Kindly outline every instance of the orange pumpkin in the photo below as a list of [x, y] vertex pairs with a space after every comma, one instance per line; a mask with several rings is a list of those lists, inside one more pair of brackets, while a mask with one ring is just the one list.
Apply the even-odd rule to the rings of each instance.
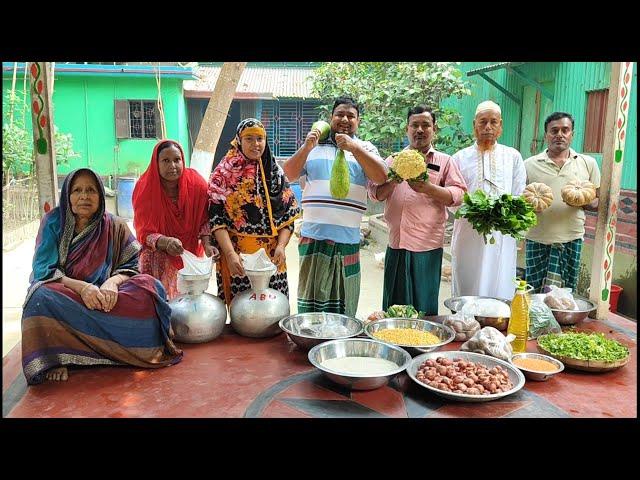
[[594, 184], [589, 181], [578, 180], [574, 180], [569, 182], [561, 189], [561, 193], [563, 201], [570, 206], [580, 207], [587, 205], [593, 201], [596, 195], [596, 189]]
[[553, 200], [553, 196], [552, 189], [544, 183], [535, 182], [526, 186], [522, 195], [525, 201], [532, 205], [536, 214], [541, 212], [550, 206]]

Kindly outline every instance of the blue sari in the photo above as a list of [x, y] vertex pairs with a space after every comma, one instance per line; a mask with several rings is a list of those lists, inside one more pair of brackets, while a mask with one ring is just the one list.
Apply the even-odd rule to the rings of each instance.
[[[24, 374], [29, 384], [42, 383], [46, 370], [69, 365], [130, 365], [138, 367], [156, 368], [180, 362], [183, 353], [173, 344], [169, 334], [171, 310], [166, 300], [166, 293], [161, 283], [149, 275], [139, 274], [138, 267], [139, 244], [129, 229], [125, 221], [105, 211], [104, 187], [99, 177], [89, 169], [80, 169], [68, 174], [61, 190], [60, 205], [46, 214], [41, 223], [36, 242], [31, 283], [23, 308], [22, 325], [22, 361]], [[119, 286], [118, 299], [114, 308], [109, 312], [88, 309], [79, 295], [58, 281], [64, 276], [88, 282], [100, 287], [109, 277], [123, 273], [131, 277]], [[75, 217], [71, 210], [70, 188], [74, 178], [81, 172], [90, 172], [95, 178], [100, 191], [100, 205], [97, 213], [86, 227], [75, 235]]]

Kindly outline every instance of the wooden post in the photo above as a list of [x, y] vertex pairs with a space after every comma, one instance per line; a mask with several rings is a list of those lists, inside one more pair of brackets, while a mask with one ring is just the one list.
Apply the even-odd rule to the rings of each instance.
[[[15, 100], [15, 89], [17, 74], [17, 62], [14, 62], [13, 74], [11, 91], [10, 96], [10, 124], [12, 127], [13, 123], [14, 114]], [[24, 118], [23, 121], [25, 120]]]
[[590, 286], [590, 299], [597, 304], [596, 318], [601, 320], [606, 318], [609, 311], [609, 305], [615, 244], [616, 223], [626, 132], [629, 121], [628, 116], [631, 93], [633, 62], [612, 62], [611, 78], [608, 99], [604, 140], [598, 216], [596, 227]]
[[222, 67], [210, 99], [192, 152], [190, 166], [196, 170], [208, 181], [213, 164], [215, 151], [227, 117], [230, 106], [246, 62], [225, 62]]
[[41, 217], [51, 209], [57, 206], [58, 201], [54, 135], [53, 128], [53, 109], [51, 88], [53, 84], [51, 74], [51, 65], [47, 62], [31, 62], [30, 67], [30, 88], [32, 104], [32, 114], [35, 162], [40, 212]]

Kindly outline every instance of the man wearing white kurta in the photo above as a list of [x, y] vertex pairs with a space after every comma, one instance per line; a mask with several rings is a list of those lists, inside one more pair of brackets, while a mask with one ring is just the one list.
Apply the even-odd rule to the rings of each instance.
[[[516, 241], [513, 237], [496, 232], [492, 233], [496, 243], [485, 243], [482, 237], [465, 218], [455, 219], [451, 246], [452, 262], [452, 296], [476, 295], [508, 299], [512, 299], [515, 289], [517, 249]], [[490, 195], [498, 196], [504, 193], [520, 196], [526, 185], [526, 172], [521, 154], [513, 148], [496, 143], [502, 132], [502, 120], [500, 107], [492, 101], [485, 101], [478, 105], [473, 123], [476, 141], [473, 145], [458, 152], [453, 156], [466, 182], [469, 195], [480, 188]]]

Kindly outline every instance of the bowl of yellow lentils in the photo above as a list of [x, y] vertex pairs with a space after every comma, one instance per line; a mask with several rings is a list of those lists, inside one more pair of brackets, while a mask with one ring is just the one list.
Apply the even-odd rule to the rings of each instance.
[[411, 350], [423, 353], [434, 351], [454, 340], [455, 334], [453, 329], [438, 323], [426, 320], [413, 318], [385, 318], [373, 321], [366, 324], [364, 331], [367, 336], [373, 339], [408, 349], [412, 354]]

